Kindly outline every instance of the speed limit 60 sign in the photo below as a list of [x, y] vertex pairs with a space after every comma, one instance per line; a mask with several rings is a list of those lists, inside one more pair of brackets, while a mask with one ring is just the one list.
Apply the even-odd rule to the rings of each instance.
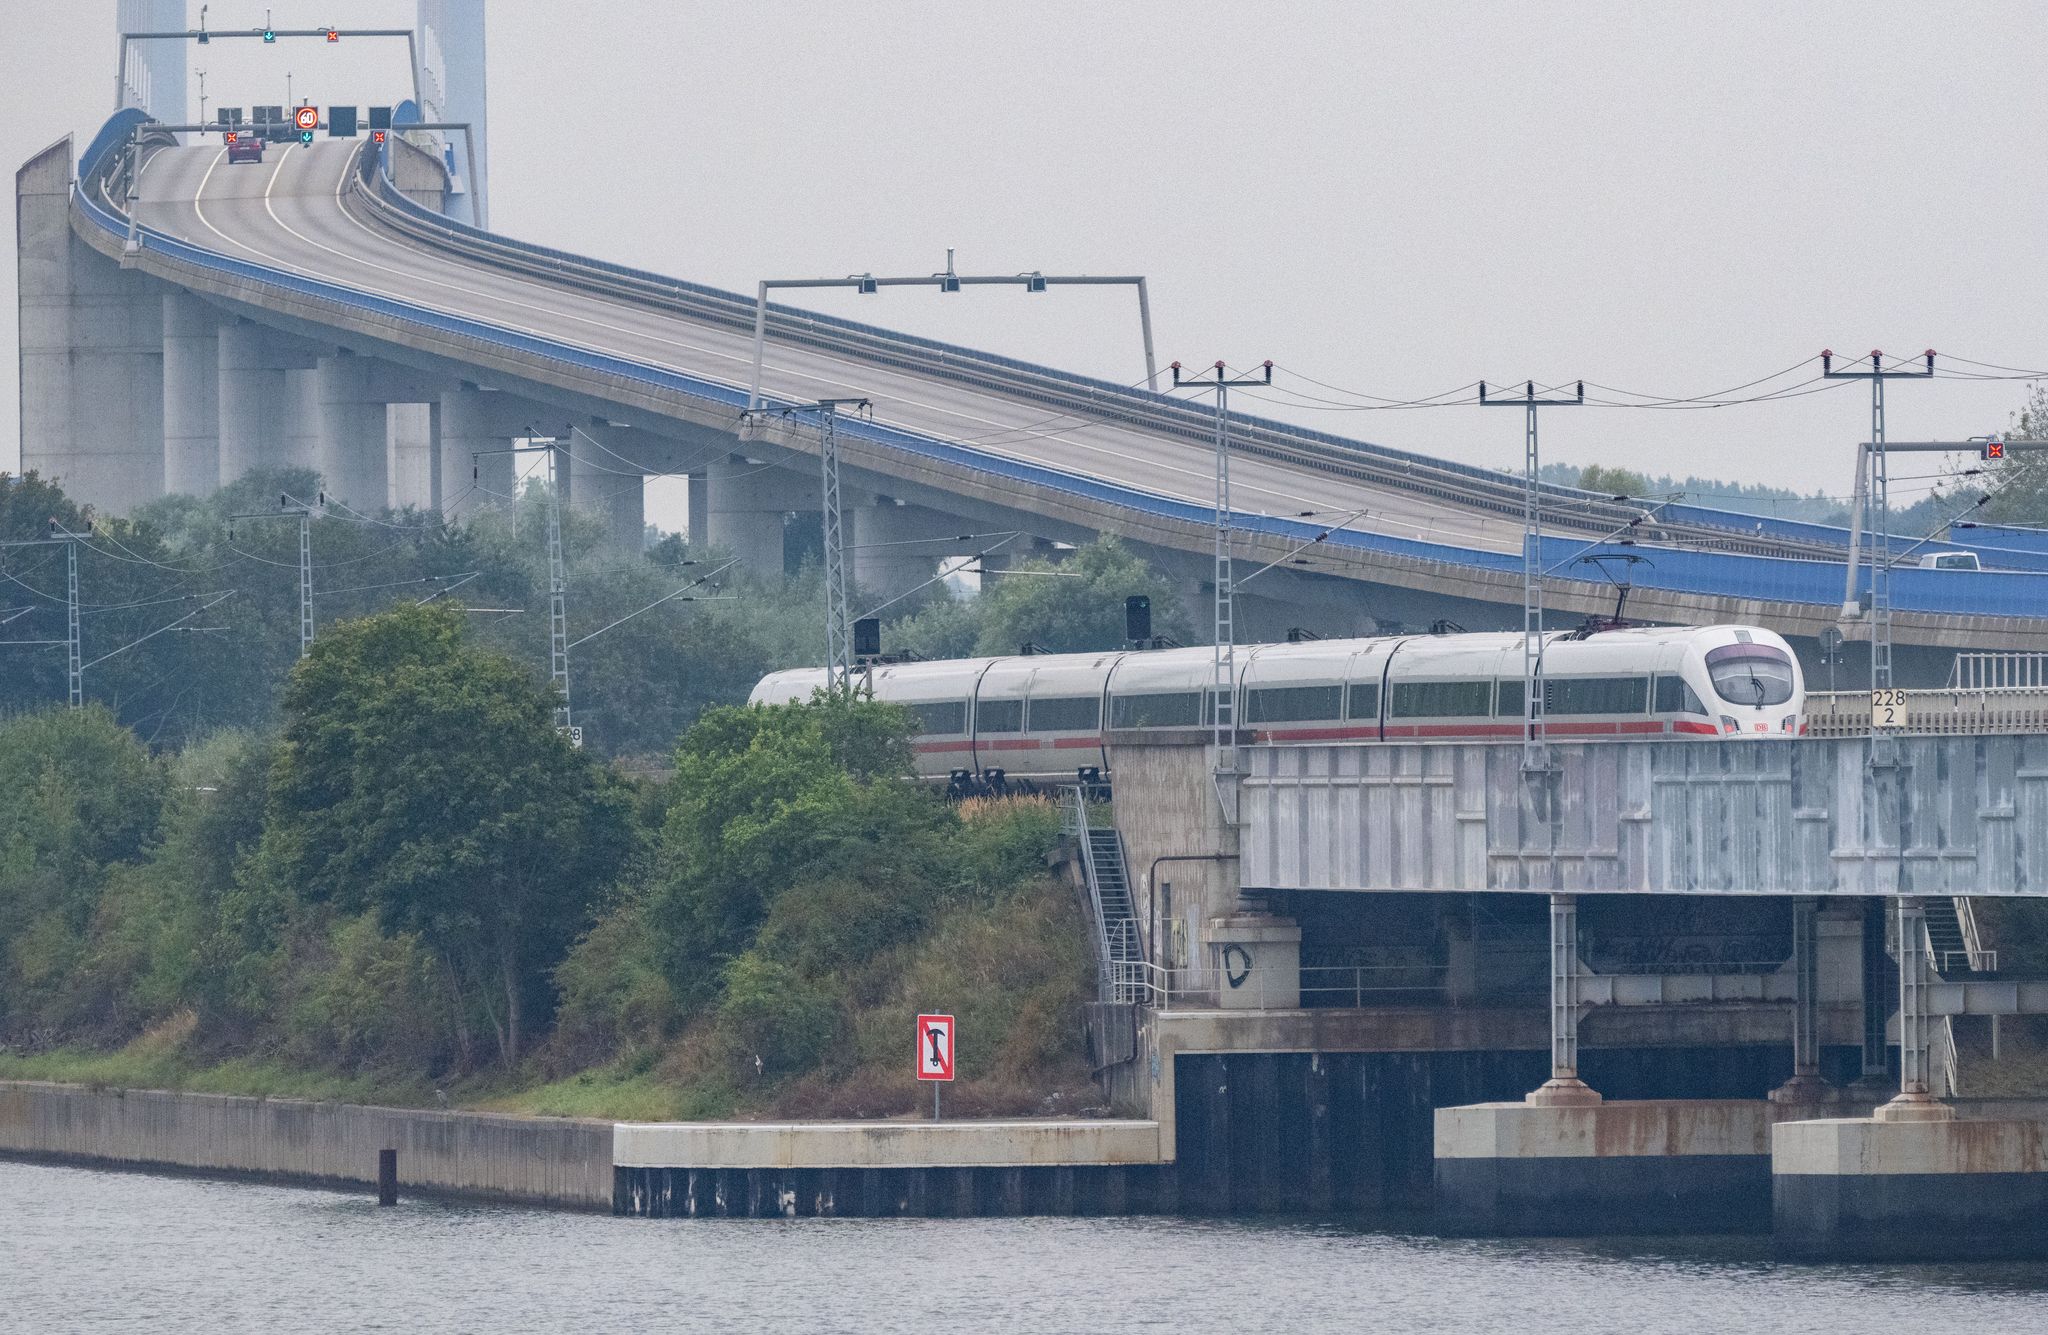
[[296, 127], [302, 131], [317, 129], [319, 122], [319, 110], [312, 106], [303, 106], [296, 109], [294, 116]]
[[919, 1014], [916, 1023], [917, 1056], [916, 1065], [918, 1079], [925, 1081], [953, 1081], [955, 1066], [955, 1021], [951, 1014]]

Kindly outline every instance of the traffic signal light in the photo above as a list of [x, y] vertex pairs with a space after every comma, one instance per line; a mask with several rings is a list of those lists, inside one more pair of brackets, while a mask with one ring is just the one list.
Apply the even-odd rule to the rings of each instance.
[[330, 28], [326, 33], [325, 40], [331, 44], [338, 43], [340, 35], [338, 30]]
[[266, 43], [275, 43], [276, 39], [276, 34], [274, 30], [270, 29], [265, 29], [262, 33], [262, 40]]
[[315, 136], [313, 130], [304, 130], [299, 133], [299, 140], [302, 145], [311, 145], [314, 141]]
[[2005, 445], [2003, 441], [1993, 438], [1984, 442], [1981, 457], [1987, 461], [1996, 461], [2005, 459]]

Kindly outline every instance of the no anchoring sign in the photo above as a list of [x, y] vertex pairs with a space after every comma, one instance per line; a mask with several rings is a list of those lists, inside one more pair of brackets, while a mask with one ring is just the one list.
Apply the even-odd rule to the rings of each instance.
[[922, 1081], [953, 1081], [955, 1067], [955, 1023], [953, 1015], [937, 1014], [922, 1014], [917, 1017], [917, 1076]]

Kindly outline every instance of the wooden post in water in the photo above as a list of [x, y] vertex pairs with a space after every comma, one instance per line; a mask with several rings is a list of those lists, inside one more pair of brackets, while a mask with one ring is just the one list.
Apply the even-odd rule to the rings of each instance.
[[395, 1148], [385, 1148], [378, 1151], [378, 1203], [380, 1207], [396, 1206], [398, 1199], [397, 1153]]

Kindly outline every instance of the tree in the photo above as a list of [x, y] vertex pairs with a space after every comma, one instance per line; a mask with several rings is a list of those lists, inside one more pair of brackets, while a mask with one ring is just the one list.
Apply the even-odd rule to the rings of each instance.
[[274, 876], [347, 912], [374, 910], [386, 931], [414, 933], [434, 952], [491, 1023], [504, 1064], [519, 1060], [531, 1014], [548, 1000], [548, 975], [590, 919], [591, 906], [624, 864], [633, 843], [629, 798], [602, 769], [572, 749], [551, 723], [556, 697], [517, 661], [467, 642], [460, 613], [435, 605], [410, 605], [330, 629], [293, 673], [285, 698], [287, 720], [275, 766], [263, 856]]
[[781, 894], [802, 881], [833, 877], [914, 893], [929, 880], [934, 835], [954, 820], [942, 802], [900, 778], [910, 770], [910, 715], [899, 707], [872, 701], [822, 698], [810, 704], [710, 710], [684, 738], [677, 752], [671, 804], [661, 836], [661, 867], [649, 912], [662, 946], [662, 966], [678, 998], [693, 1005], [716, 992], [723, 969], [749, 947]]
[[1586, 465], [1580, 473], [1576, 485], [1584, 490], [1611, 496], [1644, 497], [1649, 494], [1651, 485], [1643, 474], [1621, 467], [1604, 467], [1597, 465]]
[[165, 768], [101, 707], [53, 709], [0, 722], [0, 1032], [28, 1019], [60, 1021], [61, 997], [80, 963], [110, 869], [141, 861], [156, 837], [166, 789]]
[[1154, 633], [1188, 642], [1193, 638], [1179, 597], [1165, 579], [1111, 535], [1075, 550], [1062, 564], [1032, 559], [1013, 568], [1019, 573], [989, 577], [983, 594], [978, 652], [985, 655], [1015, 654], [1026, 642], [1051, 652], [1076, 652], [1114, 648], [1124, 644], [1126, 597], [1141, 594], [1150, 597]]
[[[1982, 522], [2033, 525], [2048, 524], [2048, 451], [2014, 452], [1998, 463], [1982, 464], [1973, 459], [1959, 466], [1965, 468], [1985, 467], [1987, 474], [1954, 477], [1943, 505], [1952, 513], [1963, 494], [1987, 489], [1992, 499], [1972, 517]], [[2031, 385], [2023, 409], [2013, 415], [2006, 436], [2018, 440], [2048, 440], [2048, 386], [2038, 382]]]

